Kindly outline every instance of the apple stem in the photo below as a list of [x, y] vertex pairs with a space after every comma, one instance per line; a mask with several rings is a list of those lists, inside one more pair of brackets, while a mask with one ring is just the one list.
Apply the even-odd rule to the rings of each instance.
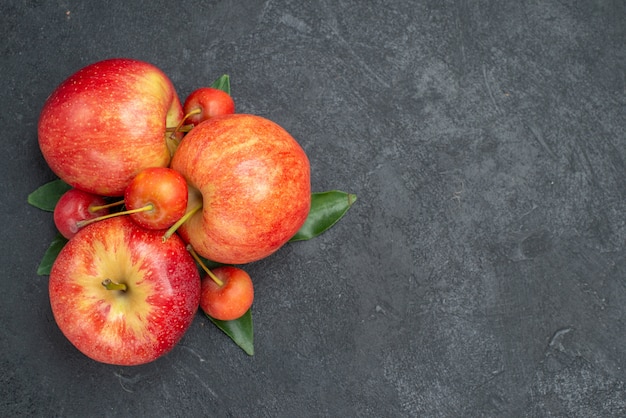
[[104, 209], [107, 209], [113, 207], [122, 205], [124, 203], [124, 199], [119, 201], [103, 205], [94, 205], [89, 207], [88, 210], [90, 213], [94, 213]]
[[181, 132], [185, 133], [189, 132], [193, 129], [195, 125], [193, 124], [182, 124], [178, 126], [166, 128], [166, 132], [171, 133], [176, 133]]
[[166, 145], [170, 154], [170, 157], [173, 157], [177, 149], [180, 142], [176, 137], [174, 132], [170, 135], [166, 135], [165, 139], [166, 141]]
[[163, 236], [161, 241], [165, 242], [168, 239], [175, 233], [177, 229], [197, 212], [202, 208], [202, 202], [187, 212], [167, 230]]
[[81, 228], [92, 223], [103, 220], [118, 216], [123, 215], [148, 211], [155, 209], [153, 204], [149, 204], [139, 208], [118, 212], [113, 213], [90, 219], [83, 220], [76, 223], [77, 228]]
[[187, 249], [194, 259], [207, 274], [219, 287], [222, 287], [225, 283], [220, 279], [206, 266], [202, 260], [198, 255], [190, 244], [186, 247]]
[[101, 284], [108, 290], [117, 290], [125, 292], [128, 289], [126, 284], [122, 283], [118, 283], [113, 281], [110, 279], [106, 279], [101, 282]]

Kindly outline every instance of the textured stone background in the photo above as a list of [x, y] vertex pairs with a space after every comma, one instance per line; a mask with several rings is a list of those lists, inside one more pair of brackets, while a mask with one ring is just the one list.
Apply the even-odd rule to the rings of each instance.
[[[0, 411], [2, 415], [73, 416], [551, 416], [596, 417], [617, 416], [626, 410], [626, 221], [626, 24], [626, 3], [620, 0], [568, 2], [560, 1], [290, 1], [28, 1], [4, 0], [1, 5], [0, 118], [4, 134], [0, 213], [3, 219], [0, 318]], [[246, 267], [256, 281], [255, 357], [248, 357], [199, 314], [181, 344], [166, 357], [144, 367], [124, 368], [98, 364], [86, 359], [65, 340], [52, 319], [47, 296], [47, 278], [35, 275], [37, 264], [55, 233], [51, 216], [26, 205], [27, 194], [53, 177], [38, 151], [36, 129], [38, 114], [47, 95], [66, 77], [86, 64], [118, 55], [148, 60], [162, 68], [173, 80], [181, 97], [227, 72], [239, 111], [260, 114], [280, 123], [297, 138], [310, 156], [314, 190], [340, 189], [358, 194], [359, 199], [343, 221], [315, 240], [288, 245], [272, 257]]]

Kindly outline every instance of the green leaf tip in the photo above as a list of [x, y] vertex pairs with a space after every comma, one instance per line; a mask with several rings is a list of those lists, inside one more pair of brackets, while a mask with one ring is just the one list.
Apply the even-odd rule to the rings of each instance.
[[27, 200], [30, 205], [45, 211], [53, 212], [57, 202], [64, 193], [71, 189], [71, 186], [59, 179], [47, 183], [41, 186], [31, 193], [28, 196]]
[[37, 269], [37, 274], [41, 276], [49, 275], [53, 266], [54, 262], [62, 249], [68, 241], [68, 240], [59, 233], [57, 235], [50, 244], [43, 257]]
[[218, 89], [223, 91], [230, 95], [231, 93], [229, 76], [226, 74], [224, 74], [213, 82], [210, 86], [210, 87]]
[[341, 219], [357, 199], [356, 194], [348, 193], [338, 190], [333, 190], [329, 191], [312, 193], [311, 200], [311, 207], [308, 216], [300, 230], [290, 240], [290, 242], [308, 240], [317, 236], [329, 229]]
[[253, 333], [253, 326], [251, 310], [250, 308], [243, 316], [237, 319], [229, 321], [222, 321], [205, 314], [213, 323], [227, 335], [245, 352], [250, 356], [254, 356]]

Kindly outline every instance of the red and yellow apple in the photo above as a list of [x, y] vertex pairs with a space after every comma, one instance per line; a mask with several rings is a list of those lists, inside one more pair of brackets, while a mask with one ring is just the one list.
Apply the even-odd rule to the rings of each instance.
[[133, 177], [146, 167], [167, 167], [179, 138], [173, 139], [166, 128], [177, 126], [184, 116], [181, 104], [172, 82], [160, 69], [149, 63], [137, 60], [122, 58], [115, 58], [94, 63], [81, 69], [62, 82], [47, 99], [40, 114], [38, 129], [39, 144], [42, 154], [53, 172], [70, 185], [95, 194], [107, 196], [121, 196]]
[[200, 290], [200, 277], [195, 262], [181, 239], [175, 235], [163, 243], [161, 231], [143, 229], [125, 216], [103, 220], [82, 228], [62, 249], [52, 267], [49, 282], [49, 297], [54, 318], [62, 332], [77, 349], [87, 356], [99, 362], [120, 365], [136, 365], [153, 361], [170, 351], [182, 337], [190, 325], [199, 306]]
[[185, 176], [189, 189], [188, 213], [202, 205], [178, 230], [183, 239], [192, 245], [196, 252], [207, 259], [226, 264], [243, 264], [264, 258], [275, 252], [297, 232], [306, 219], [310, 208], [311, 194], [309, 161], [304, 151], [295, 139], [283, 128], [274, 122], [260, 116], [244, 114], [232, 114], [211, 118], [194, 127], [182, 140], [172, 160], [171, 167]]

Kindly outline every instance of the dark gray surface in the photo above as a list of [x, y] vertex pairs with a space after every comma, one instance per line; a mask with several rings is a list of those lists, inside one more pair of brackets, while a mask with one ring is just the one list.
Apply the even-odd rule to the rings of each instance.
[[[624, 1], [414, 1], [315, 1], [105, 2], [4, 0], [0, 6], [1, 83], [0, 99], [5, 155], [2, 167], [2, 294], [0, 304], [0, 415], [53, 416], [550, 416], [603, 417], [620, 415], [626, 409], [626, 340], [624, 312], [626, 304], [626, 119], [626, 13]], [[289, 245], [270, 258], [246, 268], [256, 280], [255, 356], [249, 358], [199, 314], [182, 343], [170, 354], [152, 364], [130, 369], [99, 364], [82, 357], [63, 337], [52, 319], [47, 294], [47, 278], [35, 275], [37, 264], [55, 233], [50, 214], [26, 206], [26, 194], [53, 177], [38, 150], [35, 125], [44, 100], [60, 81], [87, 63], [114, 56], [128, 56], [156, 63], [173, 79], [181, 97], [228, 72], [238, 110], [263, 115], [283, 125], [301, 142], [311, 159], [313, 188], [319, 191], [337, 188], [358, 194], [359, 201], [337, 226], [313, 241]]]

